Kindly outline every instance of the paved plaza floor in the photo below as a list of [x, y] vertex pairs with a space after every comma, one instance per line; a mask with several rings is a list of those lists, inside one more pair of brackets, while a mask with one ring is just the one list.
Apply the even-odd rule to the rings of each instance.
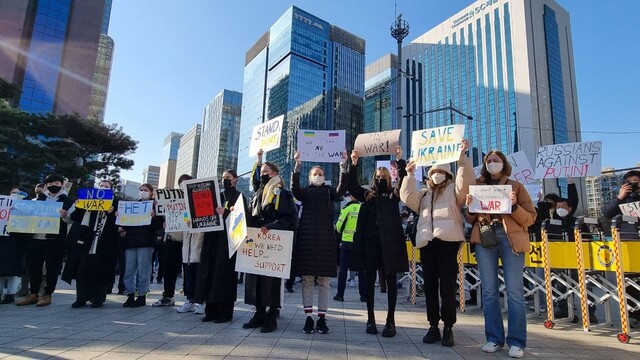
[[[251, 307], [242, 303], [242, 285], [239, 286], [239, 299], [236, 303], [234, 321], [225, 324], [203, 323], [200, 315], [176, 313], [176, 307], [153, 308], [149, 305], [160, 297], [162, 285], [153, 284], [147, 300], [148, 306], [141, 308], [122, 308], [123, 295], [109, 295], [104, 307], [95, 309], [89, 308], [73, 309], [69, 306], [75, 299], [74, 288], [59, 282], [59, 288], [54, 295], [52, 305], [43, 308], [0, 305], [0, 358], [15, 359], [150, 359], [154, 360], [173, 359], [409, 359], [508, 359], [506, 348], [494, 354], [481, 353], [480, 346], [485, 343], [481, 309], [471, 309], [458, 315], [458, 322], [454, 328], [456, 346], [449, 348], [436, 344], [427, 345], [421, 341], [427, 330], [423, 298], [419, 298], [416, 305], [410, 304], [404, 291], [400, 290], [396, 316], [397, 336], [391, 339], [365, 333], [366, 307], [359, 300], [356, 288], [347, 288], [344, 303], [331, 300], [328, 318], [329, 334], [303, 334], [302, 329], [305, 317], [301, 304], [300, 284], [296, 285], [294, 294], [286, 294], [276, 332], [263, 335], [258, 329], [246, 330], [241, 327], [251, 316]], [[640, 359], [640, 331], [633, 332], [630, 344], [621, 344], [616, 338], [617, 329], [597, 327], [587, 334], [576, 324], [559, 322], [552, 331], [543, 327], [543, 318], [532, 315], [529, 319], [528, 332], [528, 345], [524, 358], [563, 359]], [[386, 295], [378, 292], [376, 298], [378, 330], [382, 330], [386, 313]], [[176, 299], [179, 306], [185, 298], [179, 294]]]

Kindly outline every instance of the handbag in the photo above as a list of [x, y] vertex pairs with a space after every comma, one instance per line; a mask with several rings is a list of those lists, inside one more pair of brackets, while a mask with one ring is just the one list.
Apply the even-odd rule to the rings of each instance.
[[495, 228], [493, 224], [486, 225], [480, 225], [480, 235], [481, 243], [482, 247], [487, 248], [495, 248], [498, 244], [498, 239], [496, 233]]

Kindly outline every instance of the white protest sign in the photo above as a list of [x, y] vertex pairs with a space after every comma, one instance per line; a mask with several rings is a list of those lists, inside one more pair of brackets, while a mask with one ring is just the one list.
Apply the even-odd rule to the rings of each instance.
[[341, 161], [346, 148], [346, 143], [345, 130], [322, 131], [316, 130], [298, 130], [297, 145], [297, 149], [301, 156], [301, 161], [315, 162], [338, 163]]
[[469, 213], [505, 214], [510, 214], [511, 212], [512, 203], [509, 195], [512, 191], [512, 185], [470, 185], [469, 189], [469, 193], [473, 198], [471, 205], [469, 207]]
[[246, 240], [241, 245], [237, 252], [236, 271], [286, 279], [290, 278], [290, 272], [293, 238], [293, 231], [269, 230], [268, 234], [263, 234], [259, 228], [254, 228], [248, 227]]
[[7, 225], [11, 208], [13, 201], [12, 197], [6, 196], [0, 196], [0, 236], [9, 236], [9, 233], [7, 231]]
[[602, 141], [591, 141], [589, 142], [567, 143], [542, 146], [538, 148], [536, 159], [535, 178], [539, 179], [556, 178], [598, 176], [601, 174]]
[[184, 200], [175, 200], [172, 202], [164, 205], [165, 227], [165, 232], [180, 232], [189, 230], [188, 225], [189, 217], [189, 213], [187, 209], [186, 204]]
[[249, 156], [252, 157], [261, 149], [265, 152], [276, 149], [280, 147], [281, 137], [283, 128], [284, 114], [269, 121], [256, 125], [253, 129], [250, 145]]
[[367, 133], [358, 135], [355, 141], [354, 148], [359, 153], [359, 157], [363, 157], [381, 155], [388, 155], [396, 153], [396, 148], [400, 143], [400, 136], [401, 130], [395, 130], [372, 133]]
[[535, 204], [540, 196], [541, 199], [542, 195], [542, 185], [540, 184], [525, 184], [524, 186], [528, 193], [529, 193], [530, 197]]
[[155, 211], [156, 215], [161, 216], [165, 216], [165, 206], [178, 200], [184, 202], [184, 193], [182, 189], [172, 189], [167, 188], [163, 189], [155, 189]]
[[116, 225], [127, 226], [142, 226], [149, 225], [152, 219], [153, 201], [119, 201], [117, 210], [118, 216], [116, 219]]
[[461, 141], [463, 140], [465, 125], [451, 125], [440, 127], [415, 131], [412, 133], [411, 154], [411, 160], [415, 162], [417, 166], [429, 166], [441, 164], [445, 164], [457, 161], [460, 157], [462, 146]]
[[226, 227], [228, 238], [229, 259], [231, 258], [247, 237], [247, 227], [245, 210], [243, 206], [244, 202], [242, 193], [236, 201], [237, 206], [234, 206], [230, 212], [226, 220]]
[[636, 202], [634, 202], [622, 204], [619, 204], [619, 207], [623, 215], [636, 218], [640, 218], [640, 201]]
[[[539, 182], [534, 175], [534, 171], [524, 151], [520, 151], [512, 154], [505, 155], [508, 161], [512, 168], [511, 176], [508, 177], [511, 179], [517, 181], [523, 184], [535, 184]], [[477, 179], [481, 176], [481, 172], [483, 165], [478, 165], [480, 166], [474, 167], [474, 174]]]

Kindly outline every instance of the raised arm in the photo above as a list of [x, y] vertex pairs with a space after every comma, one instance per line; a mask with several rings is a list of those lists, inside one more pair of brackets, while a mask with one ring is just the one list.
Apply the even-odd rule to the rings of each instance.
[[421, 200], [425, 192], [417, 190], [417, 181], [415, 177], [415, 167], [416, 167], [414, 162], [410, 162], [407, 166], [407, 171], [408, 175], [404, 179], [400, 189], [400, 197], [401, 201], [405, 203], [411, 210], [417, 213], [420, 213], [420, 206]]
[[458, 206], [464, 205], [466, 200], [466, 196], [469, 192], [469, 185], [475, 184], [475, 180], [472, 163], [468, 156], [466, 156], [466, 152], [468, 148], [468, 140], [464, 139], [462, 142], [462, 150], [460, 158], [458, 162], [458, 170], [455, 181], [456, 185], [455, 189], [457, 202]]
[[264, 150], [260, 149], [257, 154], [257, 161], [254, 165], [251, 176], [252, 180], [252, 184], [255, 192], [260, 188], [261, 184], [260, 178], [260, 174], [262, 163], [263, 155], [263, 151]]
[[349, 170], [348, 177], [348, 191], [360, 202], [364, 202], [366, 199], [366, 192], [367, 190], [362, 187], [358, 182], [357, 173], [357, 167], [359, 156], [357, 151], [353, 149], [351, 156], [352, 164]]

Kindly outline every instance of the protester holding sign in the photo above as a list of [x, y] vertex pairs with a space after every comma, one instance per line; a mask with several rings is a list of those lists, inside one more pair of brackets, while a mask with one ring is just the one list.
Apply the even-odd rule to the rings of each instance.
[[[140, 307], [146, 305], [146, 295], [148, 291], [152, 269], [152, 258], [153, 250], [156, 240], [161, 240], [163, 232], [162, 225], [162, 218], [158, 216], [152, 211], [152, 219], [150, 225], [132, 226], [125, 226], [121, 227], [124, 231], [125, 259], [125, 277], [124, 281], [127, 295], [127, 299], [122, 307]], [[145, 183], [139, 187], [139, 202], [143, 202], [153, 200], [153, 186]], [[138, 297], [134, 298], [137, 292]]]
[[[0, 226], [0, 290], [6, 286], [7, 291], [0, 302], [0, 304], [7, 304], [14, 303], [16, 293], [20, 284], [20, 276], [24, 275], [25, 269], [25, 254], [28, 242], [29, 235], [18, 233], [8, 233], [5, 231], [6, 223]], [[10, 196], [4, 196], [0, 197], [0, 220], [4, 220], [8, 219], [11, 206], [13, 200], [21, 200], [25, 198], [27, 194], [21, 188], [15, 188], [10, 191]]]
[[[291, 177], [291, 190], [294, 197], [302, 203], [302, 212], [293, 257], [293, 267], [295, 276], [302, 276], [302, 298], [304, 311], [307, 316], [303, 332], [309, 334], [315, 331], [324, 334], [329, 333], [325, 316], [328, 309], [331, 277], [336, 277], [337, 259], [336, 241], [333, 221], [334, 203], [339, 202], [346, 190], [347, 184], [347, 175], [345, 165], [346, 155], [340, 164], [342, 170], [338, 187], [334, 188], [324, 183], [325, 177], [325, 170], [319, 164], [312, 167], [308, 176], [309, 185], [305, 187], [300, 187], [300, 174], [302, 162], [299, 152], [295, 152], [294, 159], [296, 164]], [[319, 290], [317, 307], [318, 319], [315, 325], [311, 316], [313, 312], [313, 300], [314, 284], [316, 277]]]
[[[297, 210], [291, 193], [284, 189], [284, 182], [279, 175], [279, 169], [275, 164], [268, 162], [262, 164], [262, 149], [257, 153], [258, 161], [252, 174], [254, 193], [251, 202], [251, 214], [248, 218], [248, 226], [260, 228], [262, 233], [267, 234], [270, 229], [295, 231], [298, 222]], [[262, 327], [261, 332], [266, 333], [273, 332], [277, 327], [276, 319], [281, 302], [281, 279], [279, 278], [247, 273], [245, 280], [245, 303], [257, 307], [254, 316], [246, 323], [242, 327], [246, 329]]]
[[[45, 178], [46, 194], [38, 194], [36, 201], [55, 202], [62, 203], [62, 209], [58, 211], [60, 216], [59, 223], [59, 232], [56, 234], [34, 234], [27, 253], [30, 275], [30, 294], [21, 301], [16, 304], [20, 306], [36, 304], [36, 306], [46, 306], [51, 304], [51, 296], [55, 290], [59, 274], [61, 269], [64, 250], [64, 244], [67, 233], [67, 223], [62, 220], [68, 217], [68, 211], [73, 203], [63, 191], [64, 178], [60, 175], [50, 174]], [[43, 265], [46, 269], [46, 286], [44, 295], [38, 299], [38, 293], [43, 274]]]
[[[118, 242], [116, 220], [114, 208], [111, 204], [106, 210], [93, 211], [78, 208], [77, 206], [70, 216], [73, 222], [67, 238], [70, 245], [67, 261], [61, 279], [71, 284], [72, 280], [76, 279], [76, 301], [70, 306], [74, 308], [86, 307], [86, 302], [90, 300], [92, 308], [102, 307], [106, 299], [107, 291], [111, 289], [115, 270], [115, 264], [118, 254]], [[97, 190], [106, 191], [112, 189], [112, 183], [106, 179], [99, 183]]]
[[[408, 175], [403, 182], [400, 193], [401, 200], [412, 210], [419, 214], [416, 233], [415, 246], [419, 248], [424, 274], [427, 318], [431, 328], [422, 340], [426, 343], [434, 343], [441, 340], [444, 346], [454, 346], [452, 327], [456, 322], [456, 286], [458, 266], [457, 257], [459, 248], [464, 239], [464, 225], [460, 209], [464, 205], [469, 189], [469, 185], [474, 183], [473, 165], [470, 159], [465, 155], [469, 145], [466, 139], [461, 142], [461, 153], [458, 163], [458, 170], [455, 180], [449, 164], [433, 165], [428, 172], [429, 178], [426, 189], [417, 190], [415, 174], [416, 165], [412, 160], [407, 167]], [[440, 318], [444, 323], [443, 335], [440, 334], [439, 326]]]
[[[508, 332], [506, 343], [510, 347], [509, 356], [518, 358], [523, 356], [523, 351], [526, 346], [526, 315], [523, 283], [524, 255], [530, 251], [530, 243], [527, 228], [535, 222], [536, 211], [526, 189], [520, 182], [510, 179], [511, 167], [503, 152], [493, 150], [485, 156], [480, 178], [476, 180], [476, 185], [509, 185], [513, 188], [510, 197], [512, 204], [510, 214], [508, 214], [467, 213], [467, 221], [472, 225], [471, 242], [476, 244], [475, 253], [482, 285], [482, 297], [487, 343], [482, 347], [482, 351], [493, 354], [505, 345], [505, 336], [501, 312], [498, 273], [499, 265], [497, 260], [501, 260], [506, 288], [508, 305]], [[473, 200], [471, 195], [467, 195], [466, 205], [470, 206]]]
[[382, 332], [382, 337], [392, 337], [396, 335], [395, 320], [395, 309], [397, 298], [397, 284], [395, 280], [398, 272], [408, 272], [408, 259], [404, 233], [399, 208], [400, 198], [399, 194], [403, 179], [406, 174], [406, 163], [402, 158], [402, 147], [396, 146], [396, 155], [398, 166], [399, 180], [395, 188], [391, 187], [391, 176], [388, 169], [383, 167], [377, 168], [372, 177], [369, 191], [358, 184], [357, 168], [359, 153], [356, 149], [351, 153], [352, 164], [349, 174], [349, 191], [357, 200], [362, 202], [358, 218], [356, 231], [354, 237], [352, 259], [352, 270], [364, 270], [367, 281], [367, 290], [366, 294], [368, 317], [366, 332], [370, 334], [377, 334], [374, 310], [374, 295], [376, 275], [376, 270], [381, 269], [386, 274], [387, 284], [388, 309], [385, 327]]

